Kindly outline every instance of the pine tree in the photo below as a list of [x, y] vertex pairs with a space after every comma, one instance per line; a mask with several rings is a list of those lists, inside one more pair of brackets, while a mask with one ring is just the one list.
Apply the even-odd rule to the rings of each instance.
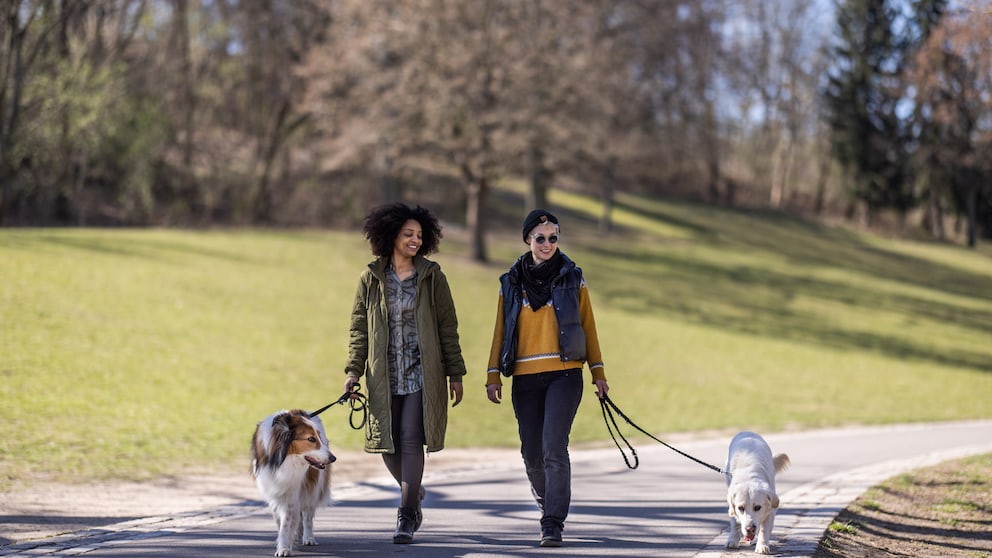
[[905, 78], [906, 64], [939, 21], [946, 8], [947, 0], [913, 0], [906, 2], [891, 0], [839, 0], [837, 7], [837, 38], [832, 50], [833, 63], [825, 91], [828, 119], [833, 131], [832, 147], [834, 156], [848, 172], [852, 180], [852, 195], [866, 205], [868, 220], [877, 209], [892, 208], [904, 212], [918, 203], [913, 191], [908, 149], [913, 143], [913, 125]]

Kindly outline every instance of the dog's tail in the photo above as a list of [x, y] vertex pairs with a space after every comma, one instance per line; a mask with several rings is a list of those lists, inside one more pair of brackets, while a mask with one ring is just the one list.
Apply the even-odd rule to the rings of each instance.
[[776, 474], [777, 473], [787, 468], [791, 463], [790, 459], [787, 454], [782, 453], [774, 456], [773, 461]]

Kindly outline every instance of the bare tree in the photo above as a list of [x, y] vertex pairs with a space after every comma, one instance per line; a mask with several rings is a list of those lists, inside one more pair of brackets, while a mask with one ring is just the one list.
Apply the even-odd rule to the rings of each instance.
[[911, 75], [917, 89], [918, 113], [927, 120], [919, 123], [928, 130], [922, 138], [917, 160], [929, 182], [929, 219], [932, 232], [938, 236], [944, 234], [943, 215], [944, 199], [953, 202], [957, 211], [964, 214], [967, 225], [966, 236], [969, 247], [976, 245], [980, 218], [984, 218], [987, 228], [992, 222], [992, 210], [980, 215], [980, 204], [992, 199], [992, 189], [987, 184], [992, 171], [992, 100], [988, 93], [992, 88], [992, 19], [987, 8], [982, 2], [963, 2], [957, 11], [948, 14], [917, 54]]
[[380, 0], [351, 3], [338, 12], [350, 28], [361, 30], [343, 58], [351, 64], [341, 70], [348, 76], [358, 76], [348, 97], [365, 103], [352, 102], [354, 122], [345, 125], [361, 132], [354, 138], [370, 148], [389, 150], [375, 159], [395, 161], [391, 165], [402, 166], [424, 158], [442, 161], [461, 179], [466, 197], [466, 223], [471, 239], [472, 258], [483, 262], [487, 259], [485, 240], [485, 204], [492, 182], [504, 174], [508, 159], [512, 156], [515, 121], [511, 109], [514, 96], [510, 44], [516, 41], [514, 24], [517, 14], [512, 3], [428, 0], [400, 3]]
[[[726, 72], [740, 107], [741, 152], [739, 156], [749, 168], [756, 189], [767, 189], [767, 202], [770, 207], [782, 208], [804, 169], [801, 161], [815, 160], [818, 121], [819, 117], [817, 81], [825, 69], [821, 46], [826, 42], [828, 28], [819, 9], [814, 4], [782, 0], [746, 0], [728, 8], [726, 31], [728, 46], [724, 55]], [[819, 168], [819, 164], [808, 164], [808, 168]], [[820, 180], [810, 175], [809, 182]]]

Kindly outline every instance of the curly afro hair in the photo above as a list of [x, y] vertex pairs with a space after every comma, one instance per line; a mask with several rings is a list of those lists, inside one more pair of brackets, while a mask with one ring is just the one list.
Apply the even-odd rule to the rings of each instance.
[[393, 254], [395, 240], [406, 220], [414, 219], [422, 226], [422, 243], [417, 255], [424, 256], [437, 252], [442, 235], [441, 228], [436, 217], [429, 210], [418, 205], [414, 209], [402, 203], [395, 203], [374, 208], [365, 219], [363, 229], [365, 237], [369, 240], [373, 255], [381, 257], [388, 257]]

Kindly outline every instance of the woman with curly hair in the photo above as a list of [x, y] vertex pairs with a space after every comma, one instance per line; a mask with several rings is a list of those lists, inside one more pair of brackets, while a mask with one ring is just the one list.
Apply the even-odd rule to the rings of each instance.
[[348, 392], [364, 376], [366, 385], [369, 416], [366, 426], [365, 452], [382, 454], [386, 468], [402, 489], [393, 543], [412, 544], [414, 534], [422, 522], [421, 503], [425, 494], [422, 485], [425, 462], [424, 445], [429, 453], [443, 449], [447, 423], [447, 403], [449, 396], [453, 407], [459, 405], [463, 394], [462, 379], [466, 371], [460, 348], [455, 308], [448, 283], [438, 264], [425, 258], [438, 250], [442, 227], [428, 209], [398, 203], [375, 208], [365, 219], [363, 231], [376, 258], [361, 275], [351, 315], [349, 355], [345, 370], [347, 377], [344, 388]]

